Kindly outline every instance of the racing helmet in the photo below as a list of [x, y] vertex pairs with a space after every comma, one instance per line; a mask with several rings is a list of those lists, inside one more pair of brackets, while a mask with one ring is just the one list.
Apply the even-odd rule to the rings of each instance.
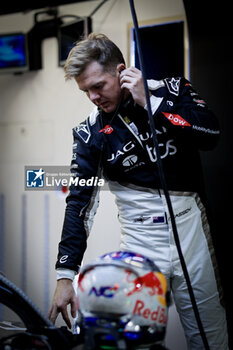
[[[93, 339], [93, 349], [98, 337], [99, 344], [96, 348], [101, 348], [101, 344], [105, 343], [105, 346], [119, 342], [123, 339], [128, 345], [136, 347], [140, 345], [161, 343], [164, 339], [166, 330], [167, 320], [167, 283], [165, 277], [160, 271], [153, 261], [139, 254], [127, 251], [119, 251], [110, 253], [104, 255], [82, 268], [79, 275], [77, 293], [82, 324], [88, 334], [89, 339]], [[112, 346], [112, 348], [121, 348]], [[93, 336], [90, 336], [90, 331]]]

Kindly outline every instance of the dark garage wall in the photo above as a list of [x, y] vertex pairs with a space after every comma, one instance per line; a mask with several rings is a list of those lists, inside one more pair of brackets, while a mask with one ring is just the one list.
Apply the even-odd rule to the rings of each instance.
[[233, 309], [231, 285], [232, 267], [232, 250], [231, 245], [233, 234], [232, 221], [233, 223], [233, 207], [232, 203], [233, 199], [233, 168], [232, 164], [233, 160], [233, 115], [232, 111], [233, 93], [233, 66], [232, 30], [231, 19], [232, 7], [231, 3], [227, 1], [215, 2], [207, 0], [203, 1], [197, 0], [183, 0], [187, 17], [189, 30], [190, 48], [190, 79], [205, 100], [218, 117], [221, 129], [221, 137], [218, 146], [212, 152], [201, 153], [206, 186], [206, 190], [210, 208], [213, 234], [224, 288], [225, 296], [228, 312], [228, 317], [230, 328], [230, 333], [233, 334], [232, 327], [232, 311]]

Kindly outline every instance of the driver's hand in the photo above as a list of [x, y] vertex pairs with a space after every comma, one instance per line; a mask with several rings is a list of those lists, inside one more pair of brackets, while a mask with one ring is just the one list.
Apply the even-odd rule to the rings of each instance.
[[69, 328], [71, 328], [72, 327], [70, 319], [68, 313], [67, 307], [70, 303], [71, 309], [71, 316], [74, 318], [76, 315], [76, 297], [72, 282], [71, 280], [67, 279], [61, 279], [57, 281], [57, 286], [54, 295], [51, 307], [48, 314], [48, 317], [54, 324], [60, 312], [61, 312], [63, 318]]
[[145, 107], [146, 103], [146, 99], [144, 87], [142, 74], [140, 70], [134, 67], [130, 67], [125, 69], [121, 71], [120, 78], [120, 84], [122, 89], [127, 89], [131, 94], [135, 102], [142, 107]]

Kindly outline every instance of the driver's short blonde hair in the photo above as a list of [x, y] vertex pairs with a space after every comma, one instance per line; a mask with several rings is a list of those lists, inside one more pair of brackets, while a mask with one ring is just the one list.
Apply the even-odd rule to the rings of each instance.
[[120, 50], [106, 35], [102, 34], [91, 33], [88, 38], [77, 43], [71, 50], [69, 54], [64, 67], [66, 80], [79, 76], [91, 62], [96, 61], [103, 66], [103, 71], [114, 72], [117, 65], [121, 63], [126, 64], [122, 54]]

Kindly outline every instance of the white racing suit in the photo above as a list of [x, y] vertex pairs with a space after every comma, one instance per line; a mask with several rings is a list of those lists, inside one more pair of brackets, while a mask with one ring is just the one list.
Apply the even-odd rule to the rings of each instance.
[[[121, 226], [121, 249], [140, 253], [152, 259], [166, 276], [176, 304], [190, 350], [204, 349], [195, 318], [171, 229], [170, 217], [161, 187], [157, 166], [157, 157], [154, 148], [146, 111], [129, 99], [121, 107], [117, 116], [104, 113], [95, 109], [87, 120], [73, 130], [74, 140], [71, 171], [77, 180], [82, 179], [98, 178], [102, 172], [116, 198]], [[201, 165], [198, 151], [212, 149], [217, 143], [219, 136], [218, 122], [213, 114], [188, 81], [183, 78], [170, 78], [160, 81], [150, 81], [151, 99], [152, 109], [165, 176], [172, 203], [182, 250], [206, 335], [211, 350], [228, 350], [228, 342], [225, 310], [222, 304], [222, 294], [212, 242], [203, 202], [205, 202]], [[63, 229], [56, 266], [58, 278], [73, 278], [81, 263], [86, 246], [86, 242], [98, 204], [98, 186], [81, 185], [78, 181], [70, 186]]]
[[[166, 277], [174, 298], [177, 310], [184, 329], [189, 349], [205, 349], [196, 323], [185, 280], [174, 240], [169, 213], [164, 195], [155, 190], [150, 190], [146, 192], [142, 189], [131, 186], [124, 190], [116, 183], [110, 183], [110, 188], [116, 195], [122, 232], [121, 243], [121, 249], [135, 251], [155, 261], [160, 270]], [[228, 349], [225, 311], [221, 304], [222, 293], [211, 237], [204, 207], [198, 195], [194, 193], [173, 191], [170, 194], [183, 255], [185, 259], [201, 318], [209, 345], [211, 350]]]

